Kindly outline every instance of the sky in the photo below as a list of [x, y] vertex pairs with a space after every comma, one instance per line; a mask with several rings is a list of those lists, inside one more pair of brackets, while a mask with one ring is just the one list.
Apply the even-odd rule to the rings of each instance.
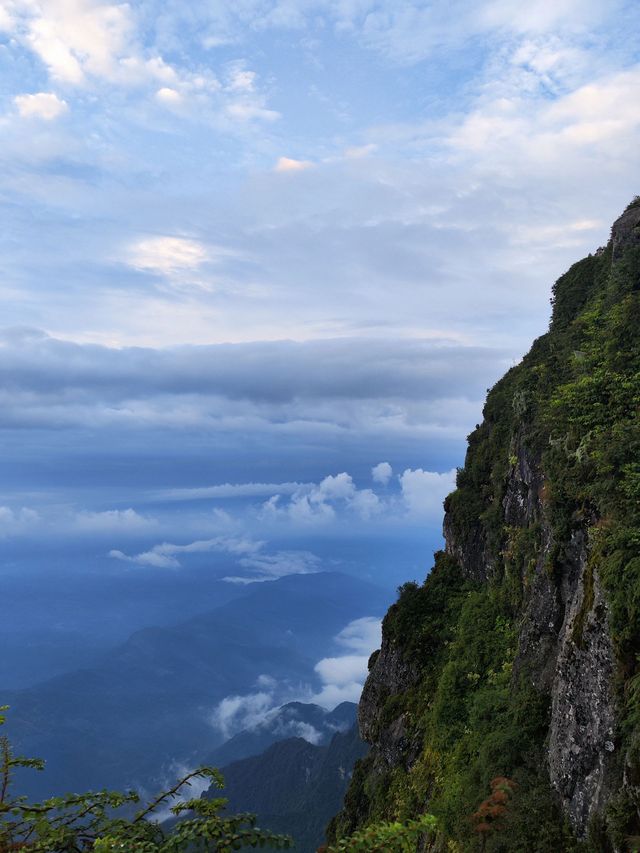
[[464, 458], [464, 438], [479, 420], [486, 390], [548, 326], [550, 286], [571, 263], [607, 242], [611, 222], [640, 190], [640, 7], [635, 0], [385, 0], [227, 0], [112, 3], [83, 0], [0, 0], [0, 442], [0, 570], [6, 577], [70, 571], [155, 576], [205, 564], [230, 586], [325, 568], [351, 570], [390, 586], [426, 572], [440, 537], [442, 503]]

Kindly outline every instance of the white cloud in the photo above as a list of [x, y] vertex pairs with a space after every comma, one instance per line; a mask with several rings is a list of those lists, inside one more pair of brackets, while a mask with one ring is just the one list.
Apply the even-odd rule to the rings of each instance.
[[81, 84], [87, 74], [113, 79], [118, 73], [118, 60], [126, 54], [133, 25], [130, 7], [125, 4], [113, 5], [83, 0], [50, 0], [38, 7], [27, 3], [20, 4], [23, 11], [28, 9], [33, 14], [27, 14], [25, 22], [25, 41], [47, 66], [52, 77], [69, 84]]
[[262, 505], [262, 516], [266, 519], [287, 518], [294, 522], [303, 525], [328, 523], [336, 518], [337, 510], [346, 510], [364, 519], [368, 519], [382, 509], [381, 503], [377, 495], [370, 489], [359, 490], [348, 473], [342, 472], [336, 475], [329, 475], [316, 485], [304, 486], [294, 493], [288, 503], [281, 501], [281, 494], [272, 497]]
[[[323, 501], [316, 501], [307, 494], [296, 494], [288, 505], [283, 509], [279, 511], [288, 517], [293, 521], [302, 525], [309, 524], [313, 524], [332, 521], [336, 515], [334, 507]], [[266, 504], [272, 511], [276, 506], [275, 502], [271, 501]]]
[[[554, 2], [540, 2], [524, 6], [519, 0], [492, 0], [479, 5], [475, 18], [478, 28], [486, 28], [497, 29], [508, 28], [517, 33], [528, 33], [553, 32], [560, 26], [568, 26], [577, 29], [591, 26], [605, 14], [612, 13], [612, 6], [600, 0], [554, 0]], [[615, 0], [612, 5], [619, 5]]]
[[256, 728], [275, 712], [273, 694], [269, 692], [259, 692], [242, 696], [238, 695], [225, 697], [216, 707], [213, 711], [210, 719], [211, 725], [221, 733], [225, 739], [242, 730]]
[[286, 699], [290, 699], [291, 689], [285, 685], [281, 685], [274, 679], [269, 676], [259, 676], [258, 686], [263, 685], [266, 689], [250, 694], [227, 696], [215, 707], [209, 718], [209, 723], [227, 739], [241, 731], [257, 731], [268, 728], [277, 739], [299, 737], [315, 745], [321, 742], [323, 733], [310, 724], [297, 718], [295, 709], [282, 708], [282, 694]]
[[367, 672], [367, 658], [354, 656], [350, 662], [343, 659], [326, 659], [320, 662], [316, 667], [318, 674], [325, 681], [320, 691], [313, 696], [313, 701], [327, 709], [331, 709], [343, 702], [359, 702]]
[[120, 550], [114, 548], [109, 552], [109, 556], [115, 559], [140, 565], [164, 568], [180, 568], [181, 564], [176, 555], [213, 552], [220, 552], [240, 557], [260, 551], [264, 543], [247, 539], [228, 537], [216, 537], [208, 540], [197, 540], [184, 545], [166, 542], [156, 545], [148, 551], [133, 555], [128, 555]]
[[[153, 349], [149, 348], [79, 345], [36, 333], [14, 332], [0, 335], [0, 423], [11, 428], [40, 426], [167, 430], [175, 434], [186, 428], [241, 436], [260, 435], [260, 440], [278, 444], [305, 441], [311, 433], [338, 441], [349, 435], [387, 447], [390, 442], [425, 441], [463, 437], [474, 422], [489, 377], [497, 377], [509, 365], [501, 352], [442, 345], [437, 342], [390, 340], [287, 342]], [[264, 507], [264, 517], [286, 519], [288, 511], [310, 521], [330, 520], [338, 509], [357, 517], [359, 505], [344, 501], [308, 500], [320, 484], [291, 484], [265, 484], [263, 496], [282, 495]], [[167, 493], [168, 500], [231, 497], [252, 491], [248, 484], [220, 484], [210, 493], [179, 490]], [[362, 508], [376, 508], [373, 499], [365, 494]], [[145, 496], [163, 501], [166, 496], [155, 491]], [[383, 451], [376, 449], [374, 459]]]
[[68, 104], [54, 93], [39, 92], [39, 93], [19, 95], [15, 96], [14, 101], [21, 117], [26, 118], [39, 118], [47, 121], [51, 121], [59, 117], [68, 111]]
[[310, 161], [300, 160], [282, 156], [278, 160], [275, 166], [275, 171], [280, 173], [289, 172], [296, 172], [305, 170], [310, 168], [314, 165]]
[[28, 507], [23, 507], [18, 509], [14, 509], [8, 506], [0, 506], [0, 537], [29, 534], [33, 531], [34, 527], [38, 525], [41, 521], [41, 517], [37, 511]]
[[123, 510], [111, 510], [98, 512], [82, 511], [75, 516], [74, 526], [79, 532], [95, 534], [100, 533], [116, 533], [127, 532], [136, 533], [150, 530], [157, 527], [158, 523], [156, 519], [140, 515], [131, 508]]
[[180, 106], [183, 102], [183, 95], [175, 89], [170, 87], [162, 87], [155, 93], [156, 100], [165, 105], [171, 107]]
[[130, 5], [125, 3], [107, 3], [96, 0], [49, 0], [40, 4], [25, 0], [12, 0], [12, 14], [3, 15], [0, 24], [11, 33], [17, 41], [37, 55], [47, 69], [51, 78], [66, 86], [85, 86], [92, 80], [102, 80], [123, 85], [137, 85], [155, 81], [171, 82], [177, 78], [177, 72], [152, 50], [147, 51], [142, 48], [138, 38], [136, 18]]
[[15, 25], [15, 20], [9, 9], [6, 5], [0, 5], [0, 32], [7, 32], [13, 29]]
[[243, 62], [232, 63], [229, 68], [227, 86], [228, 90], [234, 92], [251, 92], [255, 91], [256, 80], [257, 76], [255, 72], [246, 69]]
[[189, 238], [170, 236], [159, 236], [140, 240], [133, 244], [129, 251], [129, 262], [134, 268], [153, 272], [170, 277], [178, 273], [197, 269], [209, 259], [209, 253], [206, 247], [199, 241]]
[[317, 484], [305, 485], [294, 491], [289, 500], [283, 499], [283, 494], [274, 495], [261, 505], [260, 517], [265, 521], [287, 520], [299, 526], [320, 526], [342, 521], [353, 521], [354, 517], [366, 522], [383, 514], [388, 521], [400, 521], [407, 518], [417, 518], [436, 519], [442, 512], [442, 502], [455, 484], [455, 470], [443, 473], [407, 468], [397, 479], [400, 486], [400, 493], [387, 490], [393, 473], [390, 463], [382, 462], [371, 469], [373, 481], [385, 489], [381, 496], [371, 489], [359, 489], [349, 474], [345, 472], [327, 476]]
[[356, 683], [362, 684], [367, 672], [368, 655], [346, 655], [332, 658], [324, 658], [316, 664], [315, 669], [325, 685], [331, 685], [342, 687]]
[[374, 482], [386, 486], [389, 482], [392, 476], [393, 472], [392, 466], [387, 462], [380, 462], [370, 470]]
[[159, 568], [180, 568], [181, 564], [177, 559], [170, 554], [165, 554], [160, 551], [155, 549], [135, 555], [128, 555], [118, 549], [111, 549], [107, 555], [111, 558], [144, 566], [149, 566]]
[[[266, 542], [235, 536], [218, 536], [207, 540], [197, 540], [187, 544], [178, 544], [167, 542], [160, 543], [141, 553], [130, 555], [118, 549], [113, 549], [108, 553], [111, 558], [144, 566], [176, 569], [181, 567], [180, 557], [184, 555], [217, 552], [229, 555], [236, 558], [238, 566], [246, 571], [240, 575], [230, 575], [223, 578], [226, 582], [244, 585], [259, 582], [272, 581], [284, 576], [298, 574], [311, 574], [321, 570], [321, 560], [312, 552], [301, 550], [281, 550], [271, 553], [264, 551]], [[89, 519], [92, 524], [104, 524], [104, 528], [95, 527], [95, 529], [107, 529], [107, 524], [113, 524], [113, 517], [108, 513], [96, 513]], [[131, 527], [126, 529], [132, 529], [141, 522], [125, 516]]]
[[351, 622], [336, 636], [335, 640], [339, 645], [343, 646], [351, 651], [363, 654], [370, 655], [372, 651], [379, 647], [381, 640], [382, 621], [376, 617], [362, 617]]
[[227, 483], [205, 487], [191, 488], [168, 489], [153, 493], [152, 497], [156, 500], [177, 501], [188, 501], [202, 499], [221, 499], [241, 497], [249, 497], [272, 496], [276, 498], [280, 495], [294, 494], [302, 489], [310, 488], [310, 485], [296, 482], [289, 482], [285, 483], [243, 483], [237, 484]]
[[273, 554], [267, 554], [259, 552], [243, 557], [238, 561], [241, 566], [252, 571], [250, 576], [241, 578], [224, 578], [228, 581], [248, 583], [259, 581], [274, 580], [281, 577], [297, 574], [308, 574], [315, 573], [321, 570], [321, 559], [309, 551], [280, 550]]
[[247, 100], [229, 103], [226, 107], [226, 113], [231, 119], [243, 122], [248, 122], [254, 119], [259, 119], [269, 122], [273, 122], [280, 118], [280, 113], [266, 107], [261, 103]]
[[319, 502], [327, 500], [348, 500], [353, 496], [356, 490], [352, 477], [345, 471], [334, 476], [330, 475], [324, 478], [317, 487], [311, 494], [311, 500]]
[[479, 102], [451, 132], [448, 141], [452, 148], [474, 155], [481, 162], [499, 163], [502, 174], [518, 174], [521, 180], [526, 179], [525, 164], [548, 177], [565, 169], [583, 168], [592, 156], [619, 156], [640, 126], [640, 104], [635, 96], [640, 86], [640, 65], [622, 72], [601, 76], [554, 99], [544, 97], [502, 96]]
[[365, 521], [380, 513], [383, 507], [381, 502], [377, 495], [370, 489], [356, 490], [349, 502], [349, 508]]
[[276, 730], [279, 735], [284, 738], [289, 737], [299, 737], [314, 745], [318, 745], [322, 739], [322, 733], [310, 724], [302, 721], [288, 721], [286, 725], [278, 726]]
[[432, 472], [421, 469], [407, 469], [399, 477], [403, 499], [410, 513], [416, 517], [433, 518], [442, 514], [442, 504], [445, 498], [455, 487], [456, 469], [443, 473]]
[[341, 702], [346, 701], [358, 702], [368, 671], [368, 661], [371, 654], [379, 646], [381, 639], [381, 620], [375, 617], [363, 617], [348, 624], [335, 638], [335, 642], [349, 651], [346, 655], [325, 658], [316, 663], [315, 670], [322, 683], [320, 691], [313, 696], [313, 701], [326, 708], [333, 708]]

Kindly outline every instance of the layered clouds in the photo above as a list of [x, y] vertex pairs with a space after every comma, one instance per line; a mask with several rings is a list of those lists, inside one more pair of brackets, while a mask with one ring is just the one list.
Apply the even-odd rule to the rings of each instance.
[[[9, 452], [6, 456], [0, 534], [28, 553], [34, 540], [60, 548], [92, 546], [106, 571], [178, 571], [204, 565], [227, 583], [242, 585], [328, 569], [353, 570], [375, 576], [382, 568], [368, 556], [372, 538], [400, 539], [423, 556], [426, 571], [430, 544], [439, 536], [443, 499], [453, 486], [455, 451], [478, 409], [487, 377], [497, 376], [509, 362], [504, 352], [443, 339], [342, 339], [301, 342], [286, 341], [165, 348], [118, 348], [60, 340], [34, 328], [5, 330], [0, 339], [1, 424]], [[362, 543], [356, 564], [331, 540], [347, 536]], [[398, 561], [392, 581], [404, 570]]]
[[[439, 543], [442, 501], [462, 460], [465, 435], [479, 422], [485, 389], [546, 329], [551, 283], [571, 262], [606, 242], [610, 221], [639, 189], [640, 165], [632, 155], [640, 126], [638, 4], [624, 0], [564, 0], [525, 7], [509, 0], [466, 2], [254, 0], [197, 5], [149, 0], [128, 4], [83, 0], [10, 0], [0, 7], [0, 104], [2, 228], [0, 292], [4, 330], [0, 338], [0, 426], [6, 451], [1, 461], [0, 536], [15, 543], [94, 543], [91, 561], [112, 572], [179, 572], [199, 560], [236, 584], [328, 568], [425, 573], [428, 547]], [[327, 689], [350, 690], [357, 653], [318, 671]], [[352, 542], [370, 543], [386, 537], [389, 551], [369, 545], [354, 558]], [[396, 556], [409, 541], [414, 550], [403, 567]]]

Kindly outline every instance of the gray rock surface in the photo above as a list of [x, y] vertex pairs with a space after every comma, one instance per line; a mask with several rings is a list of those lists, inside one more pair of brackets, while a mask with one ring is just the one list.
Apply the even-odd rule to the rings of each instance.
[[399, 649], [387, 639], [384, 639], [380, 653], [373, 659], [369, 674], [359, 703], [358, 720], [361, 736], [364, 741], [376, 744], [375, 758], [390, 767], [402, 765], [409, 768], [418, 754], [419, 746], [411, 742], [407, 735], [405, 714], [384, 722], [385, 704], [390, 697], [404, 694], [419, 681], [419, 673], [405, 661]]
[[629, 247], [640, 247], [640, 205], [632, 207], [620, 216], [614, 223], [612, 227], [613, 261], [618, 260], [622, 255], [625, 249]]

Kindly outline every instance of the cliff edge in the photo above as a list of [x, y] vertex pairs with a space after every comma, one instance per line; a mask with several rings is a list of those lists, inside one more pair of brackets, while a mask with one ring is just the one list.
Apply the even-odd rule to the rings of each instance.
[[[377, 820], [410, 818], [427, 811], [437, 815], [441, 831], [435, 850], [544, 853], [635, 850], [640, 832], [640, 334], [640, 199], [636, 199], [614, 224], [608, 246], [574, 265], [553, 287], [551, 328], [487, 395], [483, 421], [470, 436], [464, 468], [459, 470], [456, 490], [445, 500], [445, 551], [435, 555], [435, 564], [424, 585], [406, 584], [384, 620], [382, 649], [373, 655], [359, 710], [360, 733], [373, 749], [357, 766], [343, 809], [328, 830], [333, 840]], [[508, 796], [489, 798], [496, 776], [508, 780]]]

